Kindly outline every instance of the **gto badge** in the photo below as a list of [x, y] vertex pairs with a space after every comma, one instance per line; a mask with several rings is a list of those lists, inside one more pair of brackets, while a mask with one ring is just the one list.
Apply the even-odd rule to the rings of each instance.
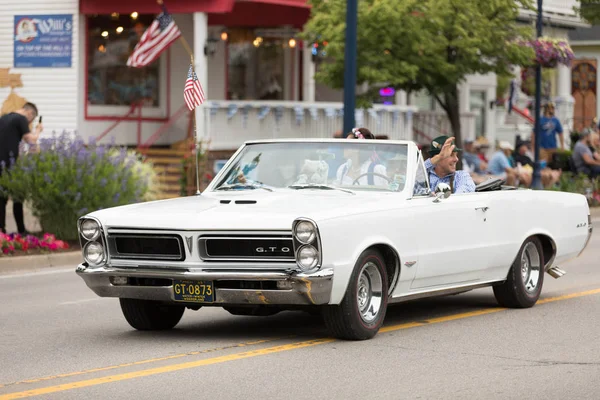
[[278, 252], [289, 253], [291, 248], [287, 247], [283, 247], [279, 249], [276, 245], [271, 247], [259, 247], [254, 250], [258, 253], [273, 253]]

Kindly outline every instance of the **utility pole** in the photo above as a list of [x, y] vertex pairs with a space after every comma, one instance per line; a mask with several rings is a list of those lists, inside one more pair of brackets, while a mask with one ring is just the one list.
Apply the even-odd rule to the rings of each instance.
[[343, 138], [354, 128], [355, 122], [355, 98], [357, 67], [357, 12], [358, 14], [357, 0], [347, 0], [346, 19], [345, 54], [344, 85], [344, 101]]
[[[541, 128], [540, 124], [541, 112], [541, 80], [542, 68], [539, 62], [536, 66], [536, 80], [535, 103], [535, 126], [534, 133], [535, 137], [534, 156], [534, 168], [531, 189], [543, 189], [541, 181], [541, 172], [539, 156], [540, 150], [540, 144]], [[542, 35], [542, 4], [543, 0], [537, 0], [537, 36], [539, 39]]]

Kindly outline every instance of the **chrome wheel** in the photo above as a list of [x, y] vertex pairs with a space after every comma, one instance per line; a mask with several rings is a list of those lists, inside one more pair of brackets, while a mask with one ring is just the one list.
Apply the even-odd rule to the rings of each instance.
[[530, 293], [536, 291], [540, 279], [541, 267], [541, 258], [537, 248], [534, 243], [528, 242], [524, 248], [521, 257], [521, 274], [526, 291]]
[[357, 289], [357, 302], [361, 318], [364, 322], [369, 323], [375, 320], [379, 314], [382, 303], [382, 298], [383, 280], [378, 268], [373, 262], [367, 262], [362, 268], [359, 274]]

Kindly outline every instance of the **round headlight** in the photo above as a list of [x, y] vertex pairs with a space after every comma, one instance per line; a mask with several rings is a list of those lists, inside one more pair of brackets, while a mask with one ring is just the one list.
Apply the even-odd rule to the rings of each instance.
[[81, 225], [81, 233], [84, 238], [91, 241], [97, 239], [100, 234], [100, 226], [96, 221], [91, 219], [86, 219], [88, 220], [83, 221]]
[[311, 246], [306, 246], [301, 248], [298, 254], [298, 259], [297, 259], [299, 266], [305, 270], [311, 269], [317, 265], [318, 261], [318, 252], [315, 247]]
[[295, 234], [297, 239], [304, 244], [309, 244], [315, 239], [316, 235], [316, 231], [315, 226], [311, 223], [306, 221], [302, 221], [297, 224], [295, 230]]
[[90, 264], [95, 265], [99, 265], [103, 261], [104, 255], [104, 248], [100, 243], [96, 242], [91, 242], [86, 244], [84, 248], [84, 257]]

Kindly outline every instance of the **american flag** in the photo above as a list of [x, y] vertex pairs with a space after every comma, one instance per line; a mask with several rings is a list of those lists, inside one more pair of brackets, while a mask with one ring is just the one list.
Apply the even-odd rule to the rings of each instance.
[[138, 67], [142, 67], [151, 63], [159, 57], [160, 53], [181, 36], [181, 32], [164, 6], [162, 6], [163, 12], [157, 16], [149, 27], [144, 33], [127, 62], [127, 66]]
[[196, 74], [193, 68], [192, 64], [190, 64], [187, 77], [185, 84], [184, 91], [184, 98], [187, 106], [191, 110], [200, 105], [205, 101], [205, 97], [204, 92]]

